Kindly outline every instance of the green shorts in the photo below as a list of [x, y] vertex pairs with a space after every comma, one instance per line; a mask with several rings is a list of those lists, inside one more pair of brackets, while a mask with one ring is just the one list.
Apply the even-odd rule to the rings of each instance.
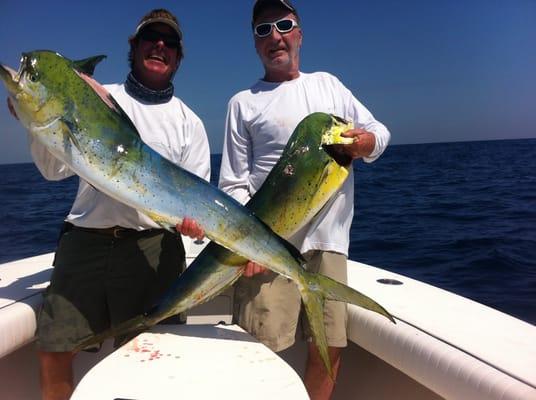
[[185, 251], [180, 236], [163, 230], [152, 230], [129, 234], [119, 239], [112, 236], [73, 228], [64, 233], [60, 239], [55, 257], [54, 267], [49, 287], [45, 291], [43, 305], [38, 315], [37, 328], [38, 346], [42, 351], [57, 352], [71, 351], [81, 341], [105, 330], [125, 320], [148, 311], [185, 268]]
[[[270, 271], [267, 275], [259, 274], [251, 278], [241, 277], [235, 287], [234, 321], [264, 344], [274, 351], [281, 351], [289, 347], [294, 343], [297, 328], [299, 323], [303, 324], [303, 330], [306, 336], [310, 336], [305, 314], [301, 312], [301, 298], [295, 283], [289, 279]], [[319, 272], [342, 283], [347, 283], [347, 257], [341, 254], [316, 250], [307, 252], [304, 256], [307, 261], [306, 270], [313, 272]], [[345, 347], [347, 343], [346, 327], [347, 321], [347, 307], [345, 303], [334, 301], [325, 301], [324, 317], [328, 346], [335, 347]]]

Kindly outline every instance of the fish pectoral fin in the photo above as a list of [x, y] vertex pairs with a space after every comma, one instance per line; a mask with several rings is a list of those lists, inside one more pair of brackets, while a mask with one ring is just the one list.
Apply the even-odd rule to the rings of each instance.
[[163, 229], [169, 231], [173, 233], [176, 233], [175, 225], [169, 223], [167, 219], [165, 218], [160, 216], [159, 214], [153, 213], [149, 211], [143, 211], [139, 210], [137, 211], [146, 216], [161, 227]]
[[79, 131], [76, 125], [76, 124], [69, 120], [61, 117], [60, 121], [63, 127], [63, 131], [67, 136], [71, 142], [74, 147], [79, 151], [81, 155], [85, 157], [85, 156], [79, 141], [76, 136], [75, 132]]
[[73, 61], [73, 67], [78, 71], [91, 76], [93, 76], [96, 65], [106, 57], [106, 55], [99, 55], [80, 60]]

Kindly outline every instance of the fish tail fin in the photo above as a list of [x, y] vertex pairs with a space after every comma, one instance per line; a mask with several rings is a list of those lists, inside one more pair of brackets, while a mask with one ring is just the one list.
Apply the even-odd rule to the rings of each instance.
[[396, 322], [392, 315], [382, 306], [372, 299], [350, 287], [321, 274], [315, 274], [307, 273], [308, 275], [312, 275], [312, 279], [316, 280], [323, 295], [326, 299], [344, 302], [356, 305], [363, 308], [377, 313], [387, 318], [392, 322], [396, 324]]
[[304, 281], [299, 287], [311, 330], [313, 340], [325, 365], [329, 375], [333, 379], [333, 371], [328, 352], [328, 347], [324, 323], [324, 303], [326, 299], [331, 300], [340, 301], [356, 305], [380, 314], [388, 318], [391, 322], [396, 323], [392, 315], [379, 304], [367, 296], [324, 275], [302, 271], [302, 277]]
[[118, 338], [122, 345], [126, 340], [131, 338], [132, 333], [136, 332], [139, 333], [155, 324], [151, 324], [145, 315], [138, 315], [102, 332], [80, 342], [73, 350], [73, 351], [77, 352], [101, 343], [107, 339], [113, 337]]
[[324, 322], [324, 296], [320, 292], [312, 290], [306, 287], [300, 288], [302, 300], [304, 305], [313, 339], [322, 360], [331, 379], [334, 380], [333, 371], [328, 351], [328, 346]]

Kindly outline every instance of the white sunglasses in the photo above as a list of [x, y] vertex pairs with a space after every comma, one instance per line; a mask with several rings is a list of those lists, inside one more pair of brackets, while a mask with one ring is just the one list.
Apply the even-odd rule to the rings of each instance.
[[261, 38], [269, 36], [272, 32], [273, 27], [275, 27], [279, 33], [287, 33], [291, 31], [296, 27], [299, 27], [298, 23], [292, 19], [286, 18], [270, 23], [261, 23], [254, 27], [254, 32], [256, 36]]

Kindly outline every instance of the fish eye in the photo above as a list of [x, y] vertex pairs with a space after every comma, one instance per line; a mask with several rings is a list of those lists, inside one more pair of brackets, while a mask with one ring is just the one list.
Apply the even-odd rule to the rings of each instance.
[[36, 74], [33, 74], [29, 73], [28, 75], [28, 79], [32, 82], [34, 83], [37, 82], [38, 78]]

